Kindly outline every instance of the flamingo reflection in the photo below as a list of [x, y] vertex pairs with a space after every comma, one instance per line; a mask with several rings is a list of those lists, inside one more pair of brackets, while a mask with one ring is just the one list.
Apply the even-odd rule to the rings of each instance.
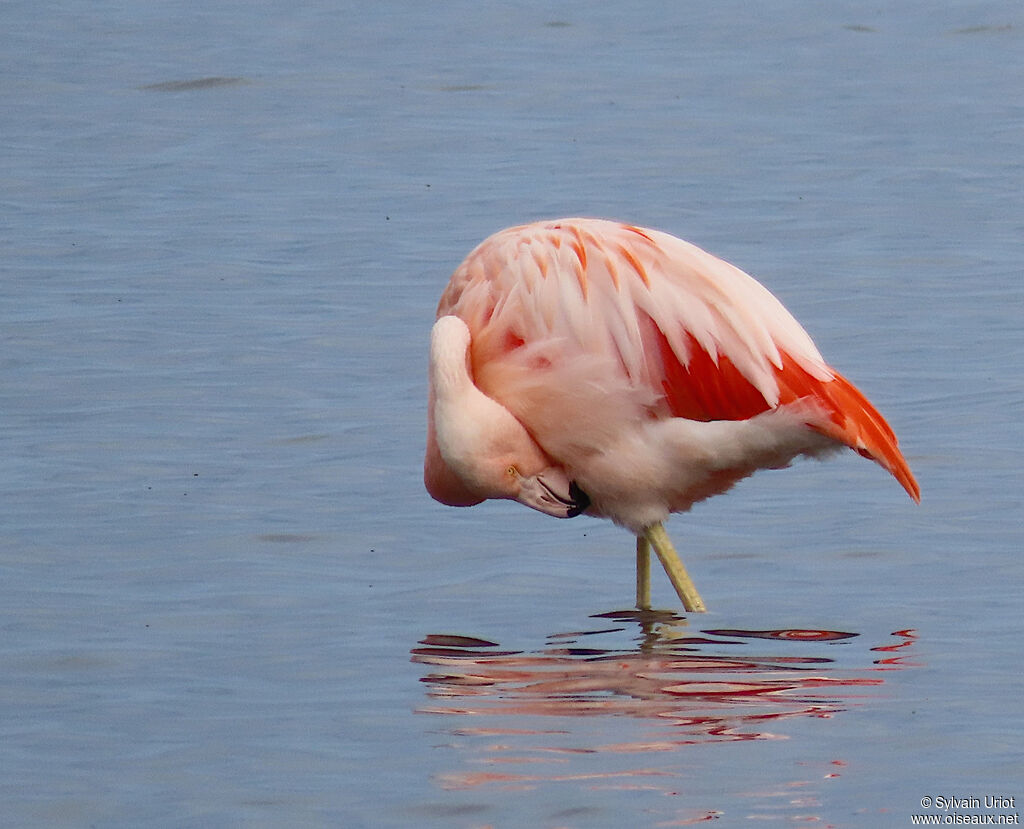
[[[445, 731], [454, 739], [481, 737], [489, 741], [477, 761], [505, 769], [514, 765], [570, 762], [573, 755], [640, 754], [677, 751], [686, 746], [727, 741], [784, 739], [781, 722], [793, 718], [829, 718], [875, 694], [884, 681], [882, 671], [906, 667], [915, 632], [904, 629], [874, 648], [841, 648], [853, 644], [860, 634], [840, 631], [710, 629], [694, 632], [675, 614], [656, 611], [627, 611], [602, 615], [594, 629], [554, 634], [536, 651], [506, 649], [494, 641], [438, 634], [425, 636], [412, 651], [412, 661], [430, 667], [421, 680], [427, 685], [429, 701], [417, 709], [422, 713], [459, 717], [458, 727]], [[494, 771], [445, 774], [441, 784], [449, 788], [466, 788], [489, 784], [526, 788], [541, 781], [642, 777], [657, 778], [666, 770], [650, 768], [589, 771], [565, 768], [565, 774], [510, 773]], [[605, 717], [636, 718], [654, 726], [647, 729], [589, 728], [576, 717], [603, 721]], [[628, 739], [606, 741], [610, 731]]]

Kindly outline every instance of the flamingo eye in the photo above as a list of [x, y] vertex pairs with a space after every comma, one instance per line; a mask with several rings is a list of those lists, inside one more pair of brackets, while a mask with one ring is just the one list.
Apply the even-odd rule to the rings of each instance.
[[506, 474], [510, 477], [517, 477], [519, 473], [514, 465], [509, 465], [506, 470]]

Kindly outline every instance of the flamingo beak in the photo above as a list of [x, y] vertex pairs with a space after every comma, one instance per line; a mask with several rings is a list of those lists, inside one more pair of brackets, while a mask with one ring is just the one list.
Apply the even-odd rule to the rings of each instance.
[[572, 518], [584, 512], [590, 504], [590, 499], [582, 489], [574, 482], [569, 481], [564, 471], [558, 467], [548, 467], [536, 475], [519, 479], [520, 491], [516, 500], [529, 507], [558, 518]]

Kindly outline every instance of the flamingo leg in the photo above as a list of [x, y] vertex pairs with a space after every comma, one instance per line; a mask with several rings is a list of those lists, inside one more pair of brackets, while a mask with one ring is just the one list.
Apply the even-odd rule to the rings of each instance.
[[649, 610], [651, 606], [650, 573], [650, 544], [645, 536], [638, 536], [636, 543], [636, 606], [638, 610]]
[[[642, 536], [656, 552], [686, 611], [691, 612], [706, 612], [706, 607], [677, 553], [662, 524], [658, 523], [646, 528]], [[638, 564], [639, 562], [639, 542], [638, 544]]]

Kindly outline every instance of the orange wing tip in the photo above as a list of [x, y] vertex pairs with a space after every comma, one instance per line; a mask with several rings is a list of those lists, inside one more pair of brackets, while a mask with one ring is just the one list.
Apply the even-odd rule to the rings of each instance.
[[916, 503], [920, 503], [920, 488], [915, 478], [908, 468], [905, 471], [905, 479], [897, 475], [897, 480], [902, 484], [912, 499]]
[[904, 457], [897, 449], [898, 461], [891, 466], [886, 467], [906, 491], [911, 498], [916, 503], [920, 503], [920, 488]]
[[895, 449], [895, 457], [891, 455], [879, 457], [866, 449], [857, 448], [856, 451], [862, 456], [877, 463], [889, 472], [904, 489], [912, 500], [916, 503], [920, 503], [920, 488], [902, 453]]
[[876, 462], [891, 474], [915, 502], [920, 503], [920, 488], [905, 458], [899, 448], [897, 439], [892, 429], [884, 418], [864, 395], [847, 379], [833, 369], [834, 379], [821, 385], [818, 398], [830, 412], [833, 421], [819, 431], [845, 444], [863, 456]]

